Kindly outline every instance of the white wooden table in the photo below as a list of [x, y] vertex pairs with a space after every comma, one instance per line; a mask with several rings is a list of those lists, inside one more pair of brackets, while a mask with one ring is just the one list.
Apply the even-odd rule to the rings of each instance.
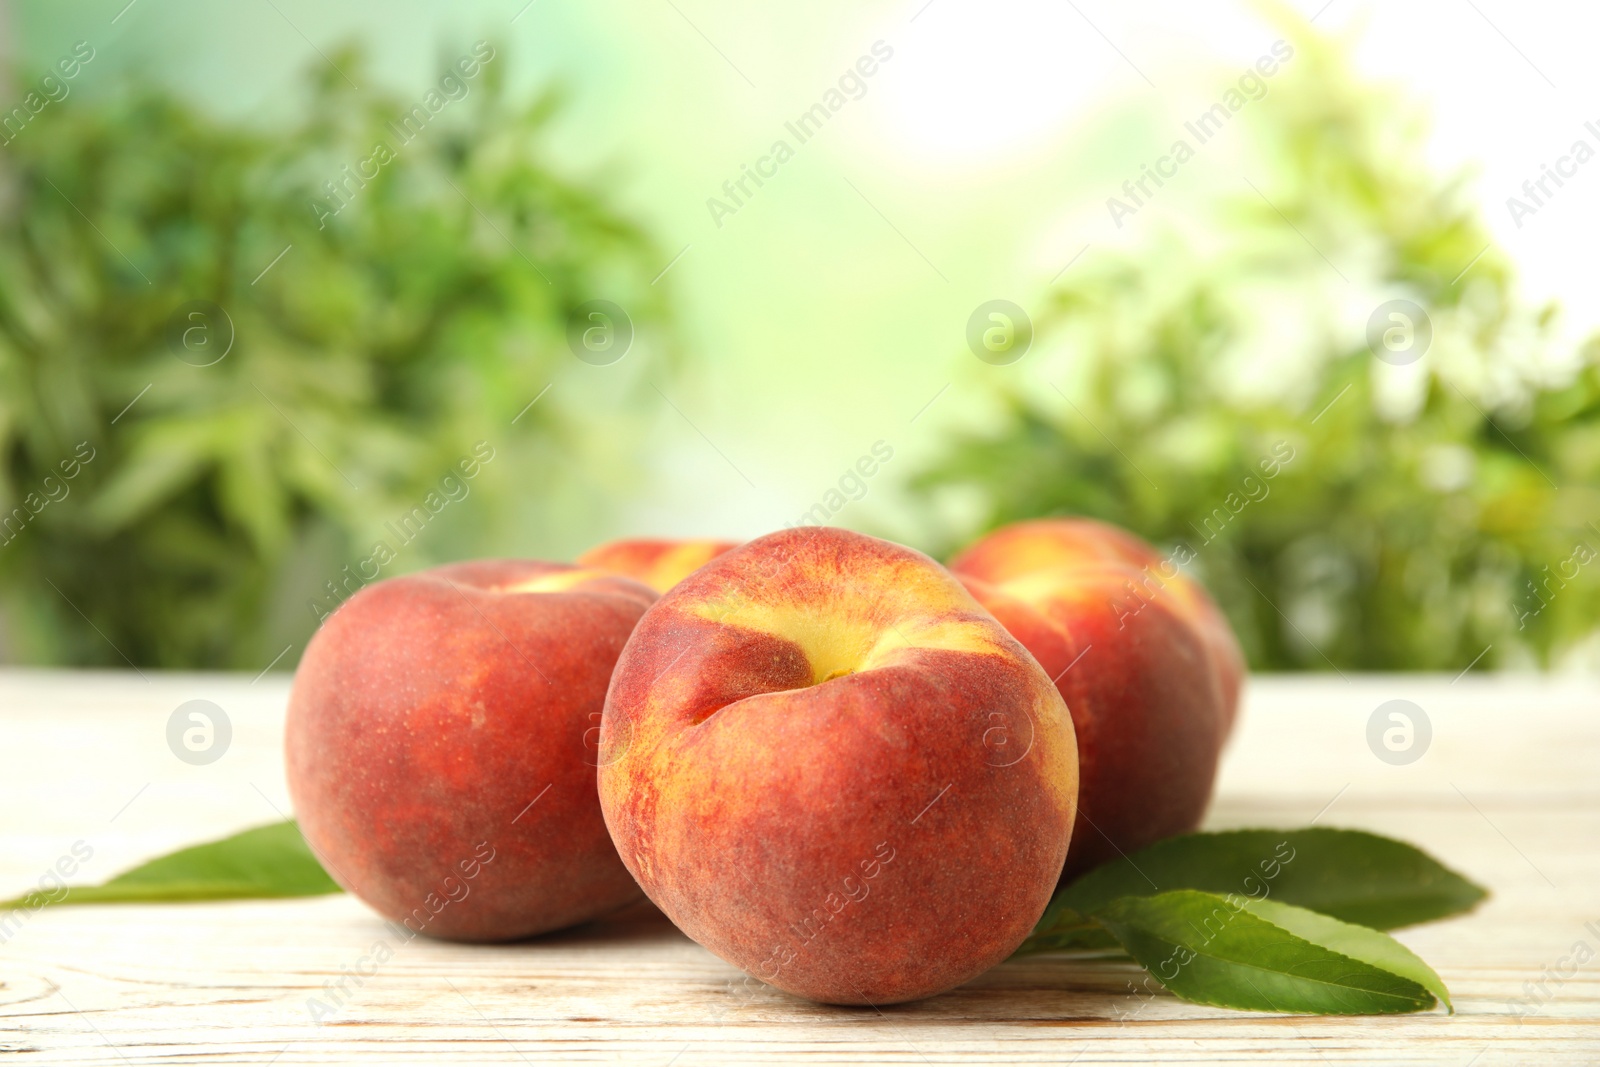
[[[1089, 1064], [1107, 1062], [1509, 1064], [1600, 1063], [1600, 936], [1600, 841], [1600, 686], [1593, 679], [1334, 677], [1256, 679], [1208, 822], [1212, 828], [1310, 823], [1368, 828], [1415, 842], [1494, 892], [1477, 914], [1398, 935], [1437, 968], [1453, 992], [1458, 1014], [1359, 1018], [1283, 1017], [1203, 1009], [1163, 996], [1144, 1003], [1128, 991], [1135, 968], [1040, 956], [1003, 965], [955, 992], [914, 1005], [879, 1010], [824, 1008], [739, 982], [739, 975], [644, 906], [606, 923], [509, 947], [468, 947], [415, 940], [374, 971], [319, 1025], [307, 1008], [342, 971], [357, 970], [384, 928], [359, 902], [345, 896], [271, 902], [45, 908], [0, 947], [0, 1064], [579, 1062], [670, 1064], [797, 1062]], [[288, 808], [279, 743], [288, 680], [226, 676], [0, 671], [1, 897], [24, 892], [75, 846], [93, 849], [76, 880], [96, 882], [154, 854], [285, 816]], [[228, 753], [208, 767], [181, 763], [166, 746], [166, 720], [180, 702], [211, 699], [230, 715], [234, 735]], [[1412, 699], [1432, 721], [1430, 748], [1412, 765], [1388, 765], [1367, 748], [1367, 719], [1381, 702]], [[1596, 956], [1564, 980], [1558, 976], [1577, 941], [1587, 941]], [[1541, 980], [1549, 997], [1530, 1015], [1510, 1004]]]

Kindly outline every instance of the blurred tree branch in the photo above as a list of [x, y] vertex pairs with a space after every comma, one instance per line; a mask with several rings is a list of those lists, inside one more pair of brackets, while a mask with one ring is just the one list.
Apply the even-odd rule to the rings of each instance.
[[[1420, 164], [1423, 128], [1401, 99], [1356, 80], [1337, 46], [1286, 17], [1296, 63], [1248, 113], [1253, 147], [1266, 166], [1255, 185], [1217, 205], [1210, 250], [1169, 230], [1136, 255], [1087, 262], [1049, 296], [1035, 344], [1070, 367], [1061, 391], [1006, 387], [1001, 428], [965, 434], [913, 481], [913, 490], [933, 504], [952, 492], [979, 501], [978, 527], [950, 531], [946, 547], [997, 524], [1048, 514], [1087, 514], [1123, 524], [1161, 544], [1196, 548], [1199, 573], [1220, 597], [1258, 669], [1438, 670], [1550, 661], [1594, 636], [1600, 612], [1600, 382], [1600, 343], [1592, 342], [1557, 371], [1548, 358], [1553, 311], [1518, 306], [1510, 265], [1465, 202], [1458, 180], [1440, 180]], [[1432, 327], [1432, 347], [1415, 366], [1388, 366], [1367, 348], [1367, 317], [1392, 297], [1423, 307]], [[1281, 446], [1294, 454], [1271, 478], [1263, 465]]]
[[[286, 130], [224, 124], [160, 88], [137, 85], [114, 97], [72, 98], [41, 113], [0, 154], [0, 520], [25, 510], [26, 529], [0, 532], [0, 654], [30, 662], [259, 669], [289, 641], [302, 641], [318, 621], [306, 603], [369, 549], [382, 519], [413, 508], [482, 439], [510, 458], [471, 485], [473, 523], [575, 478], [552, 454], [573, 444], [576, 418], [557, 395], [517, 416], [573, 357], [565, 333], [577, 306], [599, 296], [622, 304], [659, 354], [674, 355], [665, 287], [648, 284], [667, 257], [593, 188], [559, 175], [541, 147], [559, 99], [511, 100], [504, 89], [505, 57], [457, 76], [422, 132], [404, 141], [391, 124], [416, 103], [376, 89], [356, 90], [319, 63], [303, 114]], [[194, 341], [233, 346], [212, 366], [171, 339], [189, 326], [179, 309], [208, 300], [226, 314], [195, 319]], [[96, 453], [70, 481], [60, 466], [83, 441]], [[334, 61], [353, 74], [362, 59], [347, 48]]]

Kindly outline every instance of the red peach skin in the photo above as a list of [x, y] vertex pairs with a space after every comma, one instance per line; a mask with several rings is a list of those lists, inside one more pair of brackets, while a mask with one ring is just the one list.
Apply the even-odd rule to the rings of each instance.
[[599, 718], [613, 665], [654, 593], [627, 579], [559, 564], [513, 560], [488, 560], [447, 566], [366, 586], [335, 612], [312, 639], [295, 677], [286, 729], [287, 781], [308, 844], [340, 884], [388, 918], [429, 936], [466, 941], [498, 941], [525, 937], [592, 919], [637, 899], [638, 888], [616, 855], [603, 822], [595, 782]]
[[1245, 665], [1231, 629], [1203, 589], [1136, 536], [1107, 524], [1083, 519], [1051, 519], [1013, 524], [991, 533], [957, 556], [950, 565], [977, 598], [1040, 660], [1068, 705], [1078, 736], [1081, 782], [1077, 822], [1063, 877], [1069, 880], [1102, 863], [1166, 837], [1197, 830], [1209, 802], [1221, 750], [1230, 729]]

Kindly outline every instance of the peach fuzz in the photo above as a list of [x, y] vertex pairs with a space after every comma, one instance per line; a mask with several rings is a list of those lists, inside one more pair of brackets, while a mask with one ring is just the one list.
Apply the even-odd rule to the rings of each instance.
[[607, 571], [635, 579], [660, 593], [664, 593], [707, 562], [734, 547], [739, 542], [712, 540], [631, 539], [608, 542], [590, 549], [577, 558], [578, 565]]
[[1034, 659], [938, 563], [908, 548], [835, 528], [804, 527], [767, 535], [720, 556], [668, 592], [645, 614], [617, 665], [602, 718], [600, 801], [622, 860], [649, 896], [683, 931], [718, 955], [780, 989], [822, 1002], [879, 1005], [923, 998], [956, 986], [1005, 959], [1031, 931], [1057, 884], [1074, 818], [1078, 763], [1071, 723], [1060, 696]]
[[288, 783], [303, 834], [334, 879], [381, 914], [419, 933], [458, 941], [502, 941], [558, 929], [605, 914], [639, 898], [639, 889], [615, 853], [602, 819], [595, 782], [600, 714], [613, 666], [634, 626], [656, 595], [638, 583], [602, 572], [525, 560], [486, 560], [450, 565], [369, 585], [340, 607], [315, 634], [295, 675], [286, 729]]

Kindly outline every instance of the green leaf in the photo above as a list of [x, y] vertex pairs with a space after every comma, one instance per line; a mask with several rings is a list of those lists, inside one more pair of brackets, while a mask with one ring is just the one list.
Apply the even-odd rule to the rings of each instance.
[[1453, 1013], [1453, 1007], [1446, 987], [1436, 972], [1404, 945], [1380, 931], [1364, 926], [1343, 922], [1304, 908], [1264, 900], [1248, 902], [1244, 905], [1251, 913], [1287, 930], [1296, 936], [1356, 959], [1382, 968], [1423, 986]]
[[1139, 962], [1173, 994], [1193, 1002], [1241, 1010], [1320, 1014], [1391, 1014], [1427, 1010], [1441, 1000], [1449, 1004], [1443, 983], [1428, 966], [1385, 933], [1335, 920], [1294, 906], [1189, 890], [1180, 890], [1153, 896], [1127, 897], [1111, 902], [1095, 916]]
[[1326, 828], [1295, 830], [1245, 830], [1187, 835], [1168, 839], [1099, 867], [1058, 891], [1021, 952], [1108, 947], [1111, 943], [1090, 916], [1115, 899], [1182, 889], [1194, 889], [1292, 904], [1363, 926], [1388, 929], [1444, 918], [1470, 910], [1486, 897], [1486, 891], [1409, 844], [1363, 831]]
[[137, 866], [100, 885], [71, 887], [61, 896], [37, 890], [0, 906], [37, 908], [46, 904], [76, 904], [185, 901], [308, 896], [341, 892], [340, 888], [326, 873], [310, 851], [295, 822], [289, 821], [251, 829], [219, 840], [186, 848]]

